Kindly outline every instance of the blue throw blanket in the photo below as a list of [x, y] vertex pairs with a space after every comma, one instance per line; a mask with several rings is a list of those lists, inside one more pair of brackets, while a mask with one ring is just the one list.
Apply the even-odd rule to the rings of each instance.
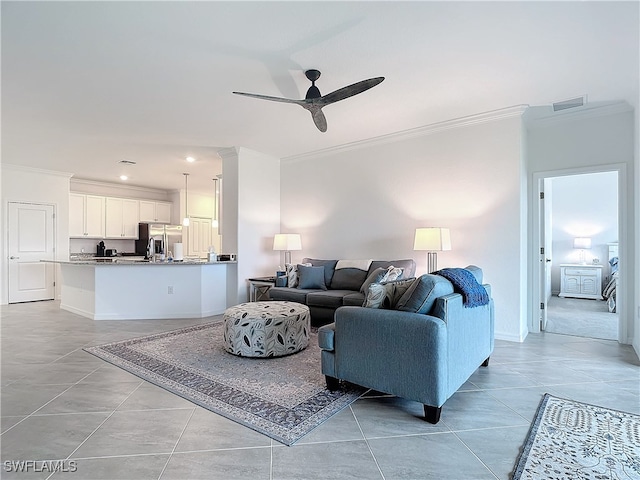
[[473, 307], [485, 305], [489, 303], [489, 297], [486, 290], [482, 285], [478, 283], [472, 272], [463, 268], [445, 268], [434, 273], [447, 279], [453, 284], [455, 292], [461, 293], [463, 297], [463, 305], [466, 307]]

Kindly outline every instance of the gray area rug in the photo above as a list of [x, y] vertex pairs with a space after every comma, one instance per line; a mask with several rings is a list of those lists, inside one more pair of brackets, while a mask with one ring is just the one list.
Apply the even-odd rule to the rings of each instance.
[[220, 321], [148, 336], [86, 348], [84, 350], [196, 404], [264, 434], [286, 445], [291, 445], [322, 423], [357, 399], [366, 389], [345, 383], [340, 391], [332, 392], [326, 389], [324, 378], [320, 370], [320, 349], [317, 345], [317, 333], [312, 330], [309, 346], [299, 353], [279, 358], [252, 358], [240, 357], [227, 353], [222, 347], [223, 325]]
[[640, 416], [560, 398], [545, 394], [541, 402], [514, 472], [513, 480], [569, 479], [574, 480], [640, 480]]
[[553, 296], [548, 300], [547, 311], [547, 323], [546, 332], [609, 340], [617, 340], [619, 318], [617, 313], [609, 313], [606, 302], [597, 300], [568, 298]]

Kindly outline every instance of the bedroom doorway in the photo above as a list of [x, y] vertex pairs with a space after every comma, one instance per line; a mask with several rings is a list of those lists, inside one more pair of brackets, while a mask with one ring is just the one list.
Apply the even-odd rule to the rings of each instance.
[[566, 172], [541, 175], [538, 179], [541, 196], [539, 219], [540, 270], [539, 274], [540, 315], [539, 330], [567, 335], [612, 340], [620, 340], [620, 320], [616, 289], [618, 241], [620, 237], [620, 194], [619, 190], [620, 174], [618, 170], [594, 170], [586, 172]]

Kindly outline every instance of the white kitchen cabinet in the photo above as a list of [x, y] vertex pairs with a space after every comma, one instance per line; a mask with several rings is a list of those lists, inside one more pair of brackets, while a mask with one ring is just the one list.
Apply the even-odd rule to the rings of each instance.
[[70, 193], [69, 212], [69, 236], [76, 238], [104, 238], [105, 232], [105, 197], [92, 195]]
[[138, 239], [139, 210], [139, 201], [134, 199], [117, 198], [107, 197], [105, 203], [105, 238], [118, 239]]
[[168, 202], [161, 202], [145, 200], [139, 200], [139, 222], [153, 222], [171, 224], [171, 213], [172, 203]]
[[592, 264], [588, 265], [570, 264], [560, 264], [561, 274], [561, 290], [559, 294], [560, 297], [567, 297], [593, 299], [602, 299], [601, 293], [602, 289], [602, 265], [598, 265]]
[[192, 256], [197, 256], [201, 258], [206, 258], [208, 254], [208, 249], [211, 244], [212, 228], [211, 219], [207, 218], [196, 218], [192, 217], [191, 216], [187, 234], [188, 240], [188, 248], [187, 255]]

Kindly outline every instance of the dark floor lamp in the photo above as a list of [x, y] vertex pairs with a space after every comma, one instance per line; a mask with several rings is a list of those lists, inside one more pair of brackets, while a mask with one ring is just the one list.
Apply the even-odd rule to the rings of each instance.
[[427, 251], [427, 273], [431, 273], [437, 271], [437, 251], [446, 251], [451, 250], [450, 232], [448, 228], [434, 227], [429, 227], [425, 228], [417, 228], [415, 232], [414, 246], [414, 250], [418, 250]]

